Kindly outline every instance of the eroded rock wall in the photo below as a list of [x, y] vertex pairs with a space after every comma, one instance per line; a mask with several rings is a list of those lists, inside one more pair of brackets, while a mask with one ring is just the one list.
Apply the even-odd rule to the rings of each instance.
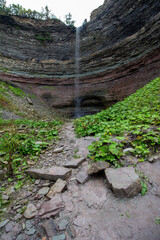
[[[84, 106], [98, 104], [104, 107], [122, 99], [135, 91], [156, 77], [160, 76], [160, 2], [156, 0], [106, 0], [103, 5], [92, 12], [90, 22], [81, 27], [80, 36], [80, 92], [81, 104]], [[15, 82], [24, 88], [30, 88], [30, 90], [40, 96], [52, 106], [59, 108], [67, 107], [69, 108], [74, 106], [75, 90], [74, 92], [75, 66], [75, 29], [67, 26], [58, 20], [54, 20], [42, 21], [12, 16], [11, 17], [1, 16], [0, 19], [0, 78], [4, 80], [10, 80]]]

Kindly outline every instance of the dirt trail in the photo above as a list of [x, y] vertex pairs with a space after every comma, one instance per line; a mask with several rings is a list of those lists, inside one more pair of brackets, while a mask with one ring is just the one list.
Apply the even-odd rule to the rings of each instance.
[[[86, 170], [88, 166], [87, 160], [77, 168], [72, 170], [72, 174], [67, 183], [67, 190], [60, 194], [61, 197], [64, 203], [64, 208], [59, 215], [53, 218], [53, 222], [58, 229], [57, 234], [65, 235], [66, 238], [61, 238], [69, 240], [73, 239], [78, 240], [142, 240], [160, 240], [160, 225], [155, 223], [155, 219], [160, 217], [160, 179], [159, 175], [160, 169], [160, 160], [153, 163], [143, 162], [145, 163], [139, 163], [137, 169], [143, 171], [149, 178], [148, 191], [146, 195], [144, 196], [139, 195], [133, 198], [125, 199], [116, 198], [111, 190], [107, 186], [105, 177], [103, 174], [94, 176], [90, 176], [87, 182], [83, 184], [78, 184], [76, 179], [77, 173], [83, 169]], [[50, 149], [46, 153], [42, 154], [37, 164], [37, 167], [46, 168], [50, 167], [54, 165], [61, 166], [68, 162], [75, 157], [81, 156], [79, 157], [87, 156], [88, 153], [87, 146], [96, 139], [92, 137], [79, 138], [78, 140], [75, 136], [72, 123], [66, 123], [61, 132], [59, 142]], [[13, 236], [14, 230], [12, 229], [6, 234], [6, 226], [2, 228], [1, 240], [5, 239], [30, 240], [30, 239], [37, 240], [41, 239], [47, 235], [44, 229], [44, 226], [46, 219], [39, 219], [39, 217], [26, 221], [25, 217], [21, 217], [18, 224], [23, 226], [29, 222], [33, 225], [30, 229], [34, 228], [35, 233], [29, 235], [28, 231], [26, 227]], [[49, 201], [45, 196], [39, 197], [36, 193], [44, 186], [48, 186], [52, 185], [48, 181], [40, 180], [31, 185], [27, 184], [21, 191], [19, 199], [15, 200], [11, 209], [14, 220], [11, 221], [15, 223], [15, 214], [14, 207], [18, 204], [20, 205], [25, 203], [26, 197], [28, 202], [32, 202], [38, 210], [43, 202]], [[63, 151], [59, 153], [53, 153], [55, 148], [63, 146]], [[49, 225], [53, 225], [51, 217], [45, 229], [49, 231]], [[53, 237], [49, 239], [61, 239]]]

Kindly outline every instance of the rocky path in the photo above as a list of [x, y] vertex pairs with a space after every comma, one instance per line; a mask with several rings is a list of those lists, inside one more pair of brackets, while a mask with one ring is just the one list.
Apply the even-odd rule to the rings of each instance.
[[[104, 171], [92, 175], [88, 175], [89, 171], [96, 172], [95, 168], [88, 170], [88, 161], [86, 157], [88, 153], [87, 146], [91, 144], [96, 139], [92, 137], [88, 137], [76, 139], [72, 123], [68, 123], [62, 128], [60, 141], [46, 152], [40, 156], [38, 163], [32, 166], [38, 170], [36, 174], [32, 168], [30, 171], [31, 176], [34, 173], [37, 178], [34, 183], [27, 183], [18, 193], [11, 187], [6, 190], [5, 197], [10, 196], [13, 200], [4, 220], [0, 224], [0, 240], [7, 240], [69, 240], [73, 239], [80, 240], [145, 240], [160, 240], [160, 225], [155, 223], [156, 219], [160, 218], [160, 160], [159, 158], [153, 163], [146, 162], [138, 164], [137, 169], [139, 171], [149, 178], [147, 195], [143, 196], [139, 194], [131, 198], [121, 198], [115, 197], [113, 191], [109, 189]], [[40, 179], [39, 170], [48, 169], [46, 172], [42, 172], [43, 177], [49, 174], [54, 176], [54, 181], [50, 180]], [[99, 167], [105, 168], [108, 166], [98, 166]]]

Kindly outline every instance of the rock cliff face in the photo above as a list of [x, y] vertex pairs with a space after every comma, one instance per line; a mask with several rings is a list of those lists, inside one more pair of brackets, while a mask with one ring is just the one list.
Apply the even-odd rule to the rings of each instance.
[[[160, 1], [154, 0], [106, 0], [102, 6], [92, 12], [90, 21], [80, 28], [80, 84], [79, 95], [82, 107], [85, 108], [93, 106], [102, 107], [108, 106], [115, 102], [120, 100], [134, 92], [156, 77], [160, 75]], [[75, 29], [72, 27], [68, 27], [59, 20], [53, 20], [43, 21], [17, 17], [13, 16], [0, 16], [0, 78], [4, 80], [9, 80], [13, 81], [18, 85], [24, 88], [28, 88], [34, 93], [40, 96], [52, 106], [57, 108], [70, 110], [74, 106], [75, 96], [74, 84], [75, 74]]]

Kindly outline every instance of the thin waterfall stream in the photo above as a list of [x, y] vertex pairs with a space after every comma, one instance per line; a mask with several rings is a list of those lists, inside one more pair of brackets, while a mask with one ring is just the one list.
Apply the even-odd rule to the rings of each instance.
[[76, 28], [76, 33], [75, 52], [75, 70], [74, 89], [74, 110], [72, 115], [74, 118], [78, 118], [88, 115], [94, 114], [104, 109], [103, 98], [102, 100], [101, 94], [98, 94], [95, 90], [93, 94], [83, 95], [82, 92], [80, 96], [80, 37], [81, 27], [77, 27], [79, 28]]
[[75, 117], [80, 117], [80, 104], [79, 87], [79, 82], [80, 66], [80, 27], [79, 27], [77, 28], [76, 29], [76, 37], [75, 54], [75, 82], [74, 80], [75, 88], [75, 94], [74, 92], [75, 96], [74, 98], [75, 100], [75, 114], [74, 112]]

